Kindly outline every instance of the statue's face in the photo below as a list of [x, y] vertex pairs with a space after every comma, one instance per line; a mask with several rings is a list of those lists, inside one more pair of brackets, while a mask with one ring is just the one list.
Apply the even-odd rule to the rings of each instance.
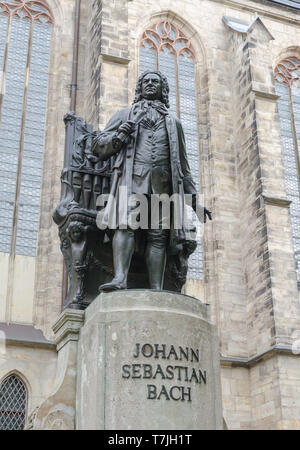
[[162, 85], [160, 76], [154, 73], [149, 73], [143, 78], [142, 85], [142, 97], [146, 99], [153, 100], [161, 100], [162, 94]]
[[80, 241], [81, 237], [81, 235], [82, 233], [80, 228], [77, 227], [75, 228], [71, 231], [71, 234], [73, 241], [77, 242]]

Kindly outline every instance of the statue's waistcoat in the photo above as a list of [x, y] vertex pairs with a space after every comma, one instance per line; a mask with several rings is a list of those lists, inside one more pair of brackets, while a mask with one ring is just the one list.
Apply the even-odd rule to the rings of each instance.
[[132, 192], [142, 194], [149, 194], [153, 193], [160, 194], [165, 193], [169, 194], [171, 191], [171, 180], [170, 151], [169, 140], [165, 122], [165, 117], [160, 115], [155, 110], [154, 120], [147, 120], [140, 125], [137, 140], [133, 164], [133, 177]]

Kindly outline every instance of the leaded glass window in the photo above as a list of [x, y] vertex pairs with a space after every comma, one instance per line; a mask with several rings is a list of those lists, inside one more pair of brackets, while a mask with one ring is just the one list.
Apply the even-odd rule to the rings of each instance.
[[0, 252], [32, 256], [36, 255], [37, 238], [40, 206], [40, 194], [46, 111], [50, 42], [53, 18], [46, 0], [11, 0], [9, 1], [0, 1], [0, 161], [0, 181], [2, 188], [0, 192]]
[[281, 61], [275, 68], [276, 93], [279, 95], [278, 106], [283, 152], [283, 156], [285, 171], [286, 187], [288, 199], [292, 202], [290, 208], [293, 237], [298, 285], [300, 289], [300, 192], [300, 158], [299, 154], [300, 144], [300, 59], [296, 57], [291, 57]]
[[[160, 70], [168, 79], [170, 90], [170, 111], [179, 117], [183, 126], [186, 141], [187, 153], [194, 181], [199, 193], [199, 178], [198, 143], [199, 141], [198, 134], [195, 79], [195, 52], [189, 39], [173, 24], [166, 21], [155, 24], [147, 29], [142, 35], [140, 51], [140, 73], [149, 70]], [[201, 237], [201, 233], [198, 233], [198, 245], [196, 250], [189, 259], [189, 265], [188, 278], [202, 279], [203, 275], [203, 259]], [[201, 227], [194, 214], [193, 221]]]
[[23, 381], [17, 375], [13, 374], [3, 380], [0, 386], [0, 430], [22, 430], [25, 425], [27, 406], [27, 390]]

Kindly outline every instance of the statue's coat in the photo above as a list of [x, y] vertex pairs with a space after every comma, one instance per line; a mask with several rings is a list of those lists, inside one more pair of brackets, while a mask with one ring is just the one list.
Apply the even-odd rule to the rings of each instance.
[[[134, 159], [135, 151], [139, 129], [139, 125], [137, 125], [135, 130], [126, 140], [121, 151], [115, 149], [112, 141], [116, 134], [120, 126], [128, 120], [134, 120], [138, 104], [134, 104], [133, 106], [125, 108], [117, 112], [110, 120], [103, 132], [97, 132], [93, 142], [93, 150], [102, 161], [116, 155], [112, 178], [118, 176], [117, 183], [111, 182], [111, 186], [115, 186], [114, 191], [110, 193], [115, 196], [119, 186], [127, 186], [128, 197], [132, 192], [132, 183]], [[184, 194], [196, 194], [196, 188], [192, 178], [187, 157], [184, 134], [180, 120], [169, 112], [165, 117], [167, 133], [169, 138], [171, 170], [172, 178], [172, 194], [177, 193], [181, 196], [184, 206]], [[174, 230], [175, 234], [172, 233], [172, 238], [175, 238], [174, 245], [185, 238], [182, 233], [184, 226], [181, 230]]]

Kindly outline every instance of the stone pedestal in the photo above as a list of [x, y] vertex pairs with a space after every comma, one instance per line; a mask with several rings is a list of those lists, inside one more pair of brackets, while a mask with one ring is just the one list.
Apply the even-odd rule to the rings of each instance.
[[102, 294], [85, 310], [85, 320], [80, 332], [78, 347], [76, 403], [76, 429], [119, 430], [142, 429], [163, 430], [222, 429], [222, 415], [218, 343], [215, 327], [209, 322], [208, 306], [193, 298], [176, 293], [141, 290], [129, 290]]

